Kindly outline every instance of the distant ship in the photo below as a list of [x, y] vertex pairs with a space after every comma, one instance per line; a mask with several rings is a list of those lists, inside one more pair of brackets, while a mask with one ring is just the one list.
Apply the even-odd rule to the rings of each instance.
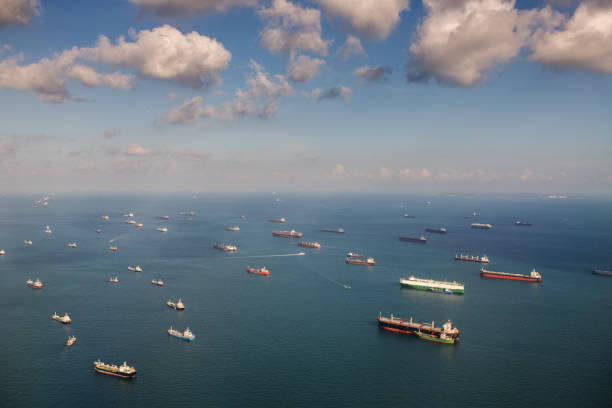
[[246, 215], [242, 215], [241, 217], [242, 219], [246, 219]]
[[316, 249], [321, 249], [321, 245], [317, 242], [306, 242], [302, 241], [298, 243], [298, 246], [311, 248]]
[[492, 225], [491, 224], [473, 223], [471, 224], [471, 228], [478, 229], [491, 229], [492, 227]]
[[195, 216], [195, 212], [191, 211], [186, 211], [188, 212], [178, 212], [178, 215], [185, 216]]
[[273, 231], [271, 235], [275, 236], [290, 238], [297, 238], [302, 237], [303, 234], [294, 230], [290, 230], [292, 231]]
[[502, 272], [498, 272], [487, 270], [484, 268], [482, 268], [480, 274], [482, 277], [502, 279], [511, 280], [516, 280], [523, 281], [540, 283], [542, 280], [542, 276], [533, 268], [530, 275], [518, 274]]
[[248, 267], [246, 268], [247, 272], [254, 274], [267, 276], [271, 274], [270, 273], [269, 271], [266, 267], [258, 268], [260, 269]]
[[519, 226], [532, 226], [532, 224], [531, 223], [523, 222], [519, 220], [516, 220], [514, 223], [514, 225]]
[[164, 282], [160, 279], [157, 280], [153, 279], [152, 282], [152, 284], [160, 287], [164, 285]]
[[184, 304], [183, 304], [181, 299], [179, 299], [178, 302], [175, 303], [169, 300], [167, 301], [167, 305], [172, 308], [176, 310], [181, 311], [185, 309]]
[[110, 217], [105, 215], [104, 215], [100, 217], [104, 220], [109, 220]]
[[168, 216], [156, 216], [156, 219], [164, 220], [168, 220], [171, 218]]
[[400, 282], [403, 287], [408, 287], [413, 289], [424, 290], [441, 293], [454, 294], [464, 294], [464, 284], [458, 283], [455, 281], [451, 282], [417, 278], [411, 275], [409, 279], [401, 278]]
[[230, 244], [214, 244], [214, 248], [217, 249], [227, 252], [233, 252], [237, 251], [237, 246]]
[[42, 289], [43, 285], [41, 281], [38, 279], [35, 281], [31, 280], [33, 279], [28, 279], [26, 282], [27, 285], [32, 288], [37, 289]]
[[141, 272], [143, 271], [141, 267], [140, 266], [140, 265], [135, 266], [137, 267], [128, 266], [127, 269], [131, 271], [137, 272]]
[[323, 228], [320, 230], [324, 232], [339, 233], [343, 233], [346, 231], [342, 228], [334, 229], [327, 228]]
[[349, 251], [346, 256], [348, 257], [357, 258], [363, 258], [364, 256], [363, 254], [355, 253], [351, 251]]
[[366, 260], [353, 257], [347, 257], [345, 262], [348, 264], [359, 265], [370, 266], [374, 266], [375, 262], [374, 258], [370, 257], [369, 256]]
[[175, 330], [171, 327], [168, 330], [169, 335], [176, 337], [180, 339], [188, 341], [194, 341], [196, 336], [190, 331], [189, 327], [188, 327], [182, 332]]
[[118, 247], [114, 246], [110, 246], [109, 249], [109, 250], [117, 252], [115, 251], [118, 251]]
[[409, 320], [395, 317], [392, 313], [390, 317], [385, 317], [379, 314], [378, 319], [378, 324], [380, 328], [389, 331], [406, 334], [414, 335], [422, 339], [430, 341], [448, 344], [454, 344], [458, 342], [460, 337], [459, 330], [453, 326], [449, 319], [441, 328], [435, 326], [433, 320], [430, 324], [429, 322], [421, 323], [413, 322], [412, 316]]
[[471, 262], [488, 263], [490, 262], [489, 258], [485, 255], [481, 257], [477, 256], [466, 255], [460, 254], [462, 255], [455, 255], [455, 260], [467, 261]]
[[52, 234], [52, 230], [50, 228], [48, 224], [45, 228], [44, 233], [48, 234]]
[[606, 276], [612, 276], [612, 272], [611, 270], [593, 269], [592, 272], [592, 274]]
[[95, 229], [94, 232], [99, 233], [97, 234], [102, 233], [102, 230], [100, 229]]
[[124, 222], [127, 224], [137, 224], [137, 222], [136, 221], [132, 219], [129, 219]]
[[6, 255], [5, 254], [5, 250], [4, 249], [0, 249], [0, 256]]
[[75, 242], [71, 242], [73, 243], [68, 243], [68, 247], [77, 248], [77, 243]]
[[116, 277], [111, 277], [109, 280], [109, 282], [114, 283], [118, 283], [118, 277], [114, 276]]
[[157, 227], [156, 230], [160, 232], [164, 232], [164, 233], [168, 232], [168, 229], [165, 227]]
[[423, 243], [423, 244], [427, 243], [427, 239], [424, 236], [418, 237], [401, 236], [400, 235], [399, 240], [404, 241], [419, 243]]
[[445, 228], [425, 228], [425, 232], [436, 233], [445, 234], [447, 233], [447, 229]]
[[231, 231], [240, 231], [240, 227], [238, 226], [231, 226], [226, 228], [228, 229], [226, 230]]
[[131, 218], [134, 217], [134, 214], [130, 212], [131, 213], [127, 213], [122, 216], [127, 217]]
[[122, 378], [129, 379], [133, 378], [136, 374], [136, 368], [128, 366], [125, 361], [121, 366], [111, 365], [105, 364], [99, 360], [94, 362], [94, 370], [99, 373], [103, 374], [110, 375]]
[[138, 227], [143, 227], [143, 223], [136, 223], [135, 226]]
[[69, 347], [71, 347], [76, 341], [77, 340], [75, 336], [70, 337], [70, 335], [66, 344]]
[[428, 200], [428, 201], [425, 202], [426, 205], [431, 205], [432, 203], [432, 202]]
[[71, 319], [67, 313], [65, 313], [65, 315], [60, 317], [60, 316], [55, 313], [51, 316], [52, 319], [60, 322], [64, 324], [69, 324], [71, 323]]
[[33, 242], [30, 240], [24, 240], [24, 244], [29, 246], [33, 245]]
[[275, 223], [285, 223], [286, 221], [286, 219], [285, 218], [282, 218], [278, 219], [268, 219], [268, 222]]
[[415, 219], [416, 217], [414, 215], [404, 214], [403, 217], [406, 218], [411, 219]]

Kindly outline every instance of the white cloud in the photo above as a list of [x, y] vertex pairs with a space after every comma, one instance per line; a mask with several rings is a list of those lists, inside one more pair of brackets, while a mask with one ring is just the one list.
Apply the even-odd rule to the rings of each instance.
[[418, 26], [416, 40], [411, 46], [412, 59], [408, 66], [407, 79], [411, 81], [422, 81], [434, 78], [440, 82], [462, 86], [473, 86], [483, 79], [487, 71], [499, 64], [505, 63], [517, 55], [530, 36], [534, 24], [549, 26], [556, 24], [563, 17], [549, 8], [518, 11], [514, 6], [515, 0], [423, 0], [427, 13], [422, 23]]
[[553, 30], [539, 29], [534, 36], [531, 47], [533, 51], [531, 58], [554, 69], [583, 69], [593, 71], [602, 74], [612, 74], [612, 1], [596, 0], [586, 0], [579, 4], [571, 18], [564, 23], [561, 28]]
[[312, 92], [304, 94], [308, 97], [317, 101], [321, 101], [327, 99], [342, 99], [346, 101], [350, 100], [352, 94], [352, 90], [345, 86], [334, 86], [323, 90], [319, 88], [314, 89]]
[[142, 13], [153, 13], [162, 16], [167, 16], [188, 15], [196, 13], [206, 13], [214, 11], [223, 12], [232, 7], [241, 6], [257, 6], [257, 0], [128, 0], [133, 4], [139, 7]]
[[174, 124], [185, 123], [193, 123], [201, 119], [208, 118], [215, 115], [215, 111], [213, 107], [202, 107], [202, 96], [196, 96], [187, 100], [180, 106], [171, 109], [165, 114], [164, 119], [166, 122]]
[[370, 67], [366, 65], [355, 69], [353, 73], [363, 82], [385, 82], [388, 78], [388, 77], [392, 72], [392, 68], [385, 66]]
[[305, 55], [301, 55], [296, 58], [292, 55], [291, 57], [289, 65], [287, 69], [287, 77], [291, 80], [297, 82], [307, 82], [313, 79], [317, 75], [319, 74], [319, 68], [326, 64], [323, 59], [313, 58]]
[[520, 180], [525, 181], [529, 180], [534, 178], [535, 176], [534, 172], [528, 169], [522, 171], [519, 177]]
[[313, 8], [305, 8], [286, 0], [274, 0], [270, 8], [259, 8], [259, 14], [266, 23], [265, 27], [260, 33], [260, 42], [263, 47], [274, 53], [288, 54], [302, 50], [309, 51], [323, 55], [327, 55], [331, 41], [322, 39], [321, 34], [320, 11]]
[[344, 165], [342, 164], [336, 164], [334, 168], [331, 171], [332, 176], [343, 176], [346, 174]]
[[2, 4], [0, 4], [0, 28], [9, 24], [22, 24], [24, 25], [29, 24], [31, 17], [39, 15], [40, 4], [38, 0], [2, 0]]
[[346, 40], [344, 44], [336, 50], [336, 56], [340, 58], [340, 60], [344, 61], [348, 60], [351, 56], [361, 56], [368, 57], [361, 43], [360, 39], [352, 35], [348, 35]]
[[371, 39], [378, 40], [386, 38], [399, 21], [401, 12], [408, 10], [410, 5], [410, 0], [361, 0], [357, 1], [335, 0], [316, 0], [328, 15], [339, 18], [350, 27], [350, 29]]
[[139, 75], [156, 79], [176, 81], [184, 85], [195, 88], [199, 88], [220, 82], [219, 72], [227, 67], [231, 58], [231, 53], [219, 42], [212, 38], [200, 34], [194, 31], [184, 34], [172, 26], [164, 25], [150, 30], [130, 31], [131, 43], [121, 36], [114, 46], [106, 36], [100, 34], [96, 46], [92, 48], [83, 48], [79, 50], [79, 56], [94, 61], [136, 70]]
[[129, 144], [126, 149], [126, 155], [141, 156], [149, 156], [154, 154], [154, 151], [151, 149], [146, 147], [139, 144]]
[[86, 86], [97, 87], [103, 85], [103, 84], [115, 89], [131, 90], [133, 87], [133, 83], [135, 79], [133, 75], [124, 75], [119, 72], [115, 72], [111, 74], [103, 74], [99, 73], [92, 68], [84, 65], [76, 64], [71, 67], [67, 72], [67, 77], [77, 80]]

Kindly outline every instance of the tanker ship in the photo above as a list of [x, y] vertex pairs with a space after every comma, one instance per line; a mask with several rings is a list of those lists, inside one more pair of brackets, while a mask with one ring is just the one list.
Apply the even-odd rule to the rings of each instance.
[[317, 242], [306, 242], [302, 241], [298, 243], [298, 246], [311, 248], [316, 249], [321, 249], [321, 245]]
[[170, 335], [186, 341], [194, 341], [196, 336], [190, 331], [189, 327], [188, 327], [182, 332], [175, 330], [171, 326], [168, 330], [168, 334]]
[[542, 276], [537, 272], [535, 268], [531, 271], [530, 275], [501, 272], [497, 272], [484, 269], [486, 268], [481, 268], [480, 274], [482, 277], [502, 279], [511, 280], [516, 280], [523, 281], [540, 283], [542, 280]]
[[133, 378], [136, 374], [136, 368], [128, 366], [125, 362], [120, 366], [105, 364], [99, 360], [94, 362], [94, 370], [99, 373], [129, 379]]
[[423, 244], [427, 243], [427, 239], [424, 236], [418, 237], [400, 236], [399, 239], [401, 241], [413, 242], [418, 243], [423, 243]]
[[275, 223], [285, 223], [286, 221], [286, 219], [285, 218], [282, 218], [278, 219], [268, 219], [268, 222]]
[[412, 289], [425, 290], [438, 293], [451, 294], [464, 294], [464, 284], [455, 281], [451, 282], [445, 281], [438, 281], [427, 279], [423, 279], [410, 276], [410, 279], [401, 278], [400, 282], [403, 287], [407, 287]]
[[385, 330], [406, 334], [415, 335], [422, 339], [447, 344], [456, 344], [459, 340], [460, 334], [458, 329], [451, 324], [453, 323], [449, 320], [440, 328], [435, 326], [434, 321], [425, 323], [421, 323], [413, 322], [412, 316], [409, 320], [395, 317], [392, 313], [390, 317], [384, 317], [379, 312], [378, 321], [379, 327]]
[[292, 231], [273, 231], [272, 234], [274, 236], [289, 238], [297, 238], [302, 237], [303, 234], [294, 230], [290, 230]]
[[445, 234], [447, 233], [447, 229], [445, 228], [425, 228], [425, 232], [436, 233]]

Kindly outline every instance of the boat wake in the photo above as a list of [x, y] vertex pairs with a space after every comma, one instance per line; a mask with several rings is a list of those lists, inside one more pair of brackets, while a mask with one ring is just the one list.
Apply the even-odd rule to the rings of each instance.
[[109, 243], [112, 243], [117, 240], [123, 237], [126, 234], [123, 234], [121, 235], [111, 239], [109, 239]]
[[314, 271], [315, 273], [326, 280], [346, 289], [351, 289], [351, 286], [346, 284], [344, 284], [332, 278], [322, 274], [316, 271]]

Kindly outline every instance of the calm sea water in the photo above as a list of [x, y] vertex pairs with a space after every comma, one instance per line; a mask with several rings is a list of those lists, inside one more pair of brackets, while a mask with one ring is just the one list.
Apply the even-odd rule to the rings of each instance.
[[[0, 247], [7, 252], [0, 262], [0, 405], [12, 407], [61, 406], [179, 406], [276, 407], [435, 406], [472, 407], [557, 406], [609, 406], [612, 389], [612, 278], [591, 275], [591, 267], [612, 268], [612, 202], [605, 199], [574, 198], [559, 200], [525, 197], [314, 196], [287, 195], [277, 204], [269, 196], [90, 196], [57, 196], [46, 207], [32, 208], [33, 197], [0, 197]], [[461, 332], [461, 343], [455, 346], [441, 345], [378, 330], [375, 320], [379, 312], [441, 324], [450, 317]], [[542, 285], [480, 278], [479, 265], [454, 261], [457, 252], [490, 256], [490, 269], [527, 274], [534, 266], [544, 276]], [[411, 275], [465, 282], [465, 296], [442, 295], [399, 288], [399, 278]], [[138, 369], [137, 379], [127, 381], [95, 374], [91, 363], [98, 358], [111, 364], [126, 361]], [[318, 240], [324, 247], [319, 251], [295, 246], [298, 241], [272, 237], [271, 231], [279, 228], [302, 231], [306, 240]], [[428, 226], [447, 226], [448, 235], [428, 234], [427, 246], [399, 241], [399, 234], [420, 236]], [[354, 249], [377, 259], [375, 268], [345, 265], [343, 255]], [[198, 338], [191, 344], [166, 335], [169, 325], [180, 329], [189, 326]], [[240, 250], [232, 255], [211, 248], [215, 242], [234, 242]], [[266, 266], [272, 272], [269, 278], [246, 274], [246, 266]], [[69, 313], [74, 322], [66, 327], [50, 319], [51, 313]], [[165, 306], [165, 301], [181, 297], [187, 309], [179, 313]], [[132, 211], [144, 228], [124, 224], [122, 214]], [[26, 278], [40, 278], [45, 286], [40, 292], [26, 287]], [[492, 223], [493, 230], [470, 230], [470, 222]], [[321, 233], [320, 227], [343, 227], [346, 234]], [[286, 225], [267, 223], [268, 218], [286, 217]], [[71, 349], [64, 346], [69, 334], [79, 339]], [[514, 219], [532, 222], [533, 227], [515, 227]], [[142, 265], [143, 273], [128, 272], [127, 265]], [[178, 211], [196, 211], [196, 217], [177, 216]], [[163, 278], [165, 287], [152, 286], [151, 279]], [[224, 230], [229, 225], [240, 225], [239, 233]], [[155, 215], [171, 215], [170, 221], [155, 220]], [[115, 253], [109, 251], [109, 239], [120, 249]], [[107, 282], [111, 275], [120, 277], [118, 285]], [[170, 230], [164, 234], [154, 230], [163, 224]], [[275, 256], [305, 251], [307, 256]], [[53, 235], [43, 234], [45, 225], [52, 227]], [[403, 219], [403, 213], [415, 215], [416, 219]], [[27, 239], [34, 241], [30, 248], [22, 243]], [[75, 240], [79, 248], [66, 247]]]

